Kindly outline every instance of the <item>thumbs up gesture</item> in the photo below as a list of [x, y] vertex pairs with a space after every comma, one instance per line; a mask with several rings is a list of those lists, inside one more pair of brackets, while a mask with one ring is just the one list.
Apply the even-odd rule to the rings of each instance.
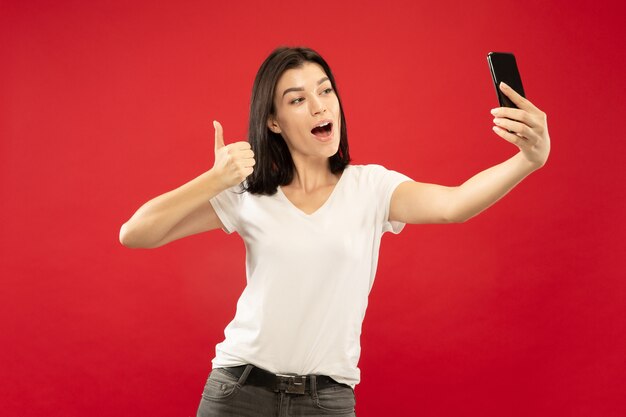
[[255, 165], [254, 154], [249, 143], [245, 141], [235, 142], [225, 146], [223, 135], [223, 128], [219, 122], [214, 121], [213, 125], [215, 129], [215, 160], [212, 170], [217, 173], [218, 178], [220, 178], [225, 188], [230, 188], [244, 181], [253, 171], [253, 166]]

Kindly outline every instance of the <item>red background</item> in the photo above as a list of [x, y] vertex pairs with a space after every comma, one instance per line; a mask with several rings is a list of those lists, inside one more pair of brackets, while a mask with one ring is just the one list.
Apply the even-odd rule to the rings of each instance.
[[278, 45], [307, 45], [321, 52], [333, 69], [344, 104], [352, 154], [356, 164], [378, 163], [422, 181], [454, 185], [516, 153], [516, 148], [493, 134], [491, 108], [498, 106], [485, 59], [488, 51], [515, 52], [528, 98], [547, 113], [553, 149], [548, 164], [485, 213], [461, 225], [408, 226], [400, 236], [384, 235], [378, 272], [362, 334], [362, 382], [357, 388], [357, 416], [625, 416], [626, 286], [624, 279], [624, 136], [626, 68], [623, 2], [482, 1], [475, 3], [406, 1], [398, 2], [162, 2], [4, 1], [0, 4], [0, 167], [1, 173], [0, 414], [27, 416], [193, 416], [215, 351], [245, 283], [244, 248], [240, 237], [218, 231], [190, 237], [153, 250], [129, 250], [118, 243], [119, 228], [141, 204], [194, 178], [211, 167], [213, 158], [213, 118], [222, 122], [227, 142], [245, 138], [251, 82], [263, 59]]

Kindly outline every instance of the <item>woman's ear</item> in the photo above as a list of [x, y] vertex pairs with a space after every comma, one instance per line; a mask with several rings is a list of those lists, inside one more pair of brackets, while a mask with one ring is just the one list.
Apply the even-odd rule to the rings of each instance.
[[280, 127], [274, 118], [270, 116], [268, 119], [267, 124], [268, 128], [273, 132], [280, 135], [281, 131]]

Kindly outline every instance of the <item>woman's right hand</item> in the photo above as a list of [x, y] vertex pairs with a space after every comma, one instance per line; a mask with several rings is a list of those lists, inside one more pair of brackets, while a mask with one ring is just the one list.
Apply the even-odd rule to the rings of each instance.
[[253, 171], [253, 167], [255, 164], [254, 154], [249, 143], [245, 141], [235, 142], [225, 146], [223, 136], [223, 128], [219, 122], [215, 121], [213, 123], [215, 130], [215, 161], [212, 170], [221, 181], [225, 189], [230, 188], [244, 181]]

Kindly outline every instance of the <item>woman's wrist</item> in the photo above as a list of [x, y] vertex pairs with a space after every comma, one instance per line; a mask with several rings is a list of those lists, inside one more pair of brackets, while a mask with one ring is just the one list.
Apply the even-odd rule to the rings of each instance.
[[523, 151], [519, 151], [516, 157], [520, 166], [520, 169], [529, 174], [539, 169], [545, 165], [545, 162], [529, 160], [526, 156]]

